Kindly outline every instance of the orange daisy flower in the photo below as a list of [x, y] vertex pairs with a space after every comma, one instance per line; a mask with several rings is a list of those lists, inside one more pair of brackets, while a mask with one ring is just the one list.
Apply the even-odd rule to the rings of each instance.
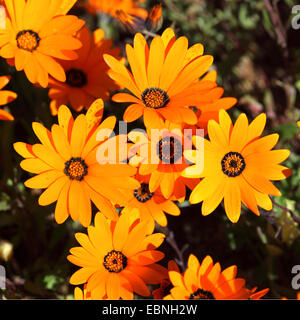
[[[297, 122], [298, 127], [300, 127], [300, 121]], [[300, 134], [299, 135], [300, 137]]]
[[[205, 300], [220, 299], [224, 300], [231, 299], [237, 300], [238, 299], [249, 299], [252, 293], [252, 290], [248, 290], [245, 285], [245, 280], [241, 278], [237, 278], [237, 267], [234, 265], [229, 267], [222, 271], [219, 263], [214, 263], [210, 256], [206, 256], [200, 264], [198, 258], [191, 254], [188, 260], [188, 266], [183, 274], [177, 271], [169, 271], [169, 278], [174, 287], [170, 290], [170, 294], [163, 299], [168, 300]], [[266, 294], [266, 289], [262, 291]]]
[[150, 219], [157, 222], [160, 225], [164, 227], [167, 225], [167, 218], [165, 212], [171, 215], [176, 216], [180, 215], [180, 210], [176, 204], [172, 201], [164, 198], [159, 189], [154, 192], [150, 192], [149, 187], [149, 176], [142, 176], [136, 175], [136, 179], [142, 184], [137, 190], [136, 188], [132, 194], [127, 193], [127, 202], [121, 212], [123, 214], [127, 214], [139, 217], [143, 221]]
[[[2, 90], [2, 88], [6, 86], [10, 80], [10, 76], [0, 76], [0, 106], [5, 105], [14, 100], [17, 98], [17, 94], [11, 91], [6, 90]], [[0, 109], [0, 120], [14, 120], [14, 117], [8, 112], [2, 109]]]
[[78, 55], [78, 59], [70, 61], [61, 61], [61, 64], [66, 74], [66, 82], [61, 82], [52, 78], [49, 81], [49, 96], [52, 100], [50, 106], [52, 115], [56, 115], [60, 105], [69, 103], [74, 110], [79, 111], [85, 106], [89, 106], [96, 98], [101, 98], [105, 100], [109, 99], [109, 92], [120, 88], [107, 75], [108, 68], [102, 57], [104, 53], [109, 53], [119, 60], [120, 49], [116, 47], [112, 48], [112, 39], [104, 39], [104, 31], [100, 29], [95, 30], [91, 35], [88, 28], [84, 27], [78, 32], [77, 37], [83, 45], [80, 49], [76, 51]]
[[83, 27], [84, 21], [79, 19], [75, 16], [67, 16], [65, 15], [74, 4], [75, 0], [70, 1], [60, 0], [33, 0], [29, 1], [21, 0], [4, 0], [7, 11], [6, 24], [6, 28], [0, 30], [0, 56], [9, 60], [10, 64], [14, 64], [18, 71], [23, 70], [30, 82], [39, 84], [43, 87], [47, 87], [49, 74], [56, 79], [60, 81], [66, 81], [66, 76], [63, 68], [54, 58], [69, 60], [77, 58], [77, 54], [74, 51], [82, 46], [81, 42], [72, 35]]
[[132, 300], [134, 292], [142, 296], [150, 296], [150, 291], [146, 284], [158, 284], [162, 279], [166, 277], [167, 271], [165, 268], [157, 264], [165, 255], [161, 252], [156, 250], [164, 240], [164, 235], [158, 233], [149, 235], [149, 226], [152, 234], [154, 227], [154, 223], [136, 221], [130, 224], [130, 217], [123, 213], [115, 223], [105, 218], [101, 213], [96, 213], [94, 226], [88, 226], [88, 235], [81, 233], [76, 233], [75, 237], [81, 246], [70, 249], [71, 254], [67, 258], [72, 264], [82, 267], [72, 275], [70, 279], [70, 284], [77, 285], [87, 283], [86, 289], [91, 292], [91, 299], [101, 299], [106, 295], [109, 300], [113, 300], [121, 298], [127, 300]]
[[133, 19], [134, 17], [145, 18], [147, 17], [147, 11], [144, 9], [139, 7], [137, 2], [133, 0], [88, 0], [90, 7], [94, 8], [95, 11], [100, 11], [104, 13], [108, 14], [114, 18], [119, 19], [120, 13], [124, 12], [125, 15], [130, 17]]
[[[259, 215], [258, 205], [266, 210], [272, 210], [272, 203], [268, 195], [281, 196], [280, 192], [269, 180], [283, 180], [291, 174], [291, 170], [279, 164], [288, 158], [290, 150], [271, 150], [275, 145], [279, 138], [279, 134], [273, 134], [260, 138], [266, 123], [266, 115], [262, 114], [257, 117], [249, 124], [245, 114], [241, 114], [233, 127], [230, 117], [225, 110], [221, 110], [219, 116], [219, 124], [213, 120], [209, 121], [208, 126], [208, 133], [210, 141], [204, 139], [204, 170], [196, 176], [204, 179], [194, 188], [189, 199], [192, 204], [203, 201], [202, 208], [202, 214], [207, 215], [214, 211], [223, 199], [226, 213], [231, 222], [237, 222], [240, 216], [242, 203], [253, 212], [257, 215]], [[187, 151], [184, 156], [191, 162], [200, 155], [200, 151], [195, 151], [196, 155]], [[192, 176], [183, 172], [184, 176], [190, 177]], [[195, 140], [202, 138], [198, 137]]]
[[126, 110], [123, 117], [125, 121], [131, 122], [143, 116], [146, 127], [157, 128], [162, 119], [165, 119], [175, 123], [197, 124], [197, 117], [194, 111], [188, 107], [203, 104], [212, 104], [220, 95], [220, 91], [215, 82], [210, 80], [198, 81], [199, 77], [203, 76], [208, 70], [213, 62], [213, 57], [209, 55], [203, 55], [203, 46], [198, 43], [188, 49], [188, 41], [186, 37], [181, 37], [176, 40], [173, 29], [168, 28], [163, 32], [162, 36], [157, 36], [153, 39], [149, 48], [147, 42], [141, 33], [135, 34], [133, 47], [127, 43], [126, 48], [128, 61], [131, 68], [131, 72], [121, 63], [113, 57], [108, 55], [104, 55], [104, 59], [110, 67], [109, 76], [122, 86], [129, 90], [133, 94], [123, 93], [118, 93], [111, 98], [117, 102], [127, 102], [132, 103]]
[[189, 140], [183, 136], [181, 125], [166, 121], [159, 124], [156, 130], [148, 129], [147, 132], [135, 131], [131, 131], [128, 135], [129, 140], [133, 141], [134, 145], [129, 149], [130, 164], [139, 167], [139, 174], [143, 176], [150, 175], [149, 184], [149, 192], [152, 193], [160, 188], [161, 192], [165, 199], [173, 198], [181, 202], [185, 199], [187, 185], [192, 190], [198, 183], [200, 179], [188, 178], [182, 177], [182, 171], [191, 165], [184, 159], [183, 150], [187, 148], [184, 144]]
[[70, 216], [75, 221], [79, 220], [83, 226], [88, 226], [91, 221], [92, 210], [91, 201], [105, 214], [112, 219], [117, 219], [117, 213], [110, 200], [121, 204], [125, 199], [119, 190], [124, 188], [130, 192], [139, 187], [139, 183], [131, 177], [136, 173], [136, 169], [126, 164], [100, 164], [96, 156], [99, 147], [109, 148], [111, 142], [119, 137], [107, 139], [103, 136], [101, 140], [98, 134], [104, 131], [107, 138], [111, 135], [117, 119], [113, 116], [107, 118], [99, 125], [103, 112], [103, 101], [99, 98], [89, 109], [86, 115], [81, 114], [74, 120], [69, 109], [65, 106], [61, 106], [58, 112], [58, 125], [54, 124], [49, 132], [41, 123], [33, 122], [33, 129], [41, 143], [32, 145], [20, 142], [14, 144], [15, 150], [26, 159], [20, 163], [21, 168], [36, 175], [25, 182], [26, 187], [38, 189], [47, 189], [39, 196], [39, 205], [45, 206], [57, 201], [55, 212], [56, 223], [63, 223]]

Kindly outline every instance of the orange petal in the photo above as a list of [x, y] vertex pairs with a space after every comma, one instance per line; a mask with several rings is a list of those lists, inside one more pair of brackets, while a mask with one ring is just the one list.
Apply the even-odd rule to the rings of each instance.
[[179, 273], [181, 272], [171, 271], [169, 273], [170, 282], [171, 281], [174, 287], [182, 287], [184, 288], [185, 286], [183, 282], [183, 276]]
[[53, 58], [43, 54], [39, 53], [40, 52], [35, 52], [34, 54], [36, 58], [42, 67], [43, 68], [53, 77], [59, 81], [64, 82], [66, 81], [66, 77], [65, 72], [61, 65], [57, 62]]
[[248, 121], [247, 117], [244, 113], [240, 115], [239, 116], [235, 123], [231, 133], [229, 147], [231, 151], [233, 151], [240, 152], [244, 147], [248, 134]]
[[87, 282], [88, 278], [95, 272], [95, 269], [93, 268], [81, 268], [72, 275], [69, 281], [71, 283], [69, 284], [76, 285], [83, 284], [83, 283]]
[[163, 125], [163, 121], [159, 114], [154, 110], [150, 108], [144, 108], [144, 123], [147, 129], [148, 128], [159, 128]]
[[80, 40], [70, 35], [64, 34], [53, 34], [41, 40], [41, 45], [51, 47], [49, 48], [54, 47], [59, 49], [70, 50], [74, 50], [78, 49], [82, 47], [82, 44]]
[[113, 234], [113, 243], [115, 250], [122, 251], [123, 247], [128, 236], [129, 230], [129, 222], [128, 218], [126, 214], [122, 214], [118, 220]]
[[130, 102], [135, 103], [137, 104], [141, 102], [141, 100], [130, 94], [126, 93], [116, 93], [112, 98], [113, 101], [122, 103], [123, 102]]
[[60, 127], [63, 128], [65, 135], [68, 139], [69, 142], [70, 140], [71, 134], [74, 121], [71, 112], [67, 106], [63, 105], [59, 107], [58, 114], [58, 122]]
[[266, 114], [262, 113], [256, 117], [249, 125], [248, 130], [247, 143], [260, 136], [262, 133], [266, 124]]
[[47, 129], [40, 123], [36, 122], [33, 122], [32, 125], [33, 130], [38, 138], [42, 144], [53, 150], [54, 150], [53, 142], [51, 134], [51, 132]]
[[131, 68], [134, 79], [139, 90], [139, 91], [143, 92], [148, 86], [148, 83], [145, 71], [145, 66], [142, 66], [136, 56], [135, 51], [130, 44], [126, 44], [126, 48], [127, 58]]
[[133, 104], [127, 107], [127, 108], [123, 116], [123, 119], [127, 122], [132, 122], [136, 120], [142, 116], [143, 115], [144, 107], [139, 103], [137, 104]]
[[60, 155], [48, 147], [44, 145], [40, 144], [36, 144], [32, 146], [32, 149], [35, 155], [43, 161], [53, 168], [57, 169], [59, 172], [63, 173], [63, 170], [65, 166], [64, 161]]
[[57, 201], [58, 198], [61, 191], [64, 186], [68, 181], [68, 179], [66, 176], [62, 176], [53, 182], [40, 196], [38, 200], [38, 202], [40, 206], [45, 206]]
[[249, 144], [244, 148], [243, 153], [243, 157], [247, 157], [248, 155], [255, 154], [261, 152], [265, 152], [270, 150], [275, 146], [278, 141], [279, 137], [279, 134], [271, 134], [258, 139]]
[[165, 173], [162, 178], [160, 184], [160, 186], [162, 193], [167, 200], [171, 195], [173, 193], [174, 187], [175, 177], [173, 173], [172, 172], [170, 173]]
[[132, 264], [143, 265], [149, 265], [163, 259], [165, 255], [162, 252], [154, 250], [147, 250], [149, 251], [141, 252], [140, 252], [132, 256], [128, 259], [128, 264]]
[[157, 36], [152, 40], [149, 53], [149, 59], [147, 72], [148, 78], [149, 87], [154, 87], [154, 88], [159, 86], [159, 80], [161, 72], [162, 67], [164, 62], [165, 54], [164, 49], [164, 45], [162, 40], [161, 37]]
[[66, 161], [70, 159], [71, 157], [71, 148], [63, 129], [63, 128], [55, 124], [52, 127], [51, 131], [54, 143], [55, 146], [58, 152]]
[[70, 185], [70, 181], [69, 181], [65, 183], [58, 197], [55, 210], [55, 221], [59, 224], [63, 223], [67, 219], [69, 215], [68, 202], [68, 196]]
[[8, 120], [10, 121], [14, 120], [14, 117], [8, 112], [2, 109], [0, 109], [0, 120]]
[[124, 269], [122, 272], [122, 276], [126, 277], [132, 285], [133, 291], [142, 296], [149, 296], [150, 294], [150, 292], [148, 288], [145, 284], [143, 280], [132, 272], [127, 270], [128, 269]]
[[265, 194], [279, 196], [281, 195], [281, 193], [270, 181], [260, 174], [255, 170], [250, 170], [250, 169], [246, 167], [242, 174], [247, 182], [254, 188], [258, 191]]
[[72, 156], [75, 157], [80, 157], [85, 143], [87, 132], [87, 124], [86, 120], [85, 115], [81, 114], [75, 119], [73, 127], [71, 136], [71, 140]]
[[80, 215], [79, 208], [79, 201], [80, 197], [79, 195], [81, 191], [80, 181], [74, 180], [72, 181], [71, 181], [68, 198], [68, 204], [70, 215], [73, 220], [73, 221], [77, 221], [79, 218], [79, 213]]
[[48, 188], [48, 186], [54, 182], [54, 181], [63, 176], [63, 173], [56, 170], [49, 170], [51, 171], [47, 171], [35, 176], [25, 181], [24, 184], [26, 187], [34, 189], [39, 189]]
[[[17, 94], [14, 92], [6, 90], [2, 90], [1, 92], [0, 90], [0, 105], [5, 105], [9, 103], [17, 98]], [[10, 118], [6, 120], [12, 120], [13, 116], [7, 112], [3, 110], [0, 110], [2, 114], [2, 118], [4, 114], [8, 114], [8, 118]]]
[[106, 273], [103, 266], [100, 271], [98, 270], [94, 273], [91, 276], [88, 280], [87, 283], [87, 289], [88, 291], [92, 291], [96, 289], [97, 287], [101, 286], [107, 282], [107, 271]]
[[227, 216], [231, 222], [236, 223], [239, 219], [241, 211], [241, 193], [240, 191], [238, 182], [233, 178], [229, 178], [232, 179], [228, 182], [226, 190], [224, 192], [224, 203], [225, 209]]
[[52, 169], [49, 165], [39, 159], [35, 158], [29, 158], [31, 159], [26, 159], [22, 161], [21, 160], [20, 166], [23, 170], [28, 171], [28, 172], [38, 174]]
[[184, 282], [186, 289], [191, 293], [195, 293], [193, 292], [197, 291], [199, 285], [198, 283], [198, 279], [196, 275], [195, 271], [189, 268], [187, 268], [184, 273]]
[[92, 214], [91, 216], [92, 210], [91, 205], [91, 201], [89, 197], [88, 192], [84, 186], [84, 184], [80, 184], [81, 190], [82, 191], [78, 194], [79, 198], [79, 209], [78, 207], [79, 214], [79, 218], [80, 222], [84, 227], [88, 227], [90, 225]]
[[159, 86], [163, 90], [167, 91], [172, 83], [174, 81], [181, 70], [182, 66], [183, 66], [188, 46], [188, 39], [185, 37], [178, 38], [170, 49], [167, 55], [162, 68]]
[[35, 156], [32, 150], [32, 146], [28, 144], [21, 142], [17, 142], [13, 144], [13, 146], [16, 152], [22, 156], [24, 158], [31, 158], [35, 157]]
[[224, 190], [226, 189], [227, 183], [231, 183], [228, 181], [229, 180], [222, 177], [219, 181], [215, 181], [215, 187], [211, 188], [211, 191], [210, 196], [205, 199], [204, 199], [201, 210], [202, 210], [202, 214], [205, 216], [211, 213], [216, 209], [223, 199], [224, 195]]
[[108, 299], [113, 300], [119, 300], [120, 296], [120, 283], [119, 276], [116, 274], [111, 273], [111, 274], [108, 275], [107, 284], [106, 289], [107, 287], [107, 295]]
[[192, 269], [193, 271], [194, 269], [194, 272], [198, 273], [198, 272], [200, 268], [200, 264], [198, 259], [195, 255], [191, 254], [190, 255], [188, 259], [188, 268]]
[[112, 71], [108, 72], [109, 76], [122, 86], [127, 88], [130, 91], [137, 97], [140, 97], [140, 91], [137, 86], [132, 76], [123, 63], [122, 63], [112, 56], [108, 55], [109, 54], [104, 54], [103, 57], [105, 61], [109, 66], [111, 70]]
[[167, 269], [157, 264], [151, 264], [153, 265], [145, 266], [138, 266], [136, 265], [132, 266], [128, 266], [128, 269], [140, 277], [145, 283], [150, 284], [160, 284], [160, 282], [168, 277], [168, 273]]

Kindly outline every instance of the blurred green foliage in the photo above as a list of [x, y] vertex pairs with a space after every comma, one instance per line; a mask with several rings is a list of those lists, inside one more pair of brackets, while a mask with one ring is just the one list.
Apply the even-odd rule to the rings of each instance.
[[[291, 150], [291, 156], [285, 165], [293, 169], [293, 176], [275, 185], [283, 192], [270, 212], [261, 211], [259, 218], [244, 208], [241, 218], [237, 224], [230, 223], [221, 206], [209, 216], [203, 217], [200, 212], [201, 205], [190, 206], [186, 201], [181, 207], [182, 213], [180, 217], [169, 217], [169, 228], [174, 234], [179, 248], [184, 248], [184, 258], [193, 253], [201, 259], [208, 253], [225, 268], [233, 264], [238, 265], [238, 274], [246, 279], [249, 287], [270, 288], [267, 298], [295, 298], [296, 293], [291, 287], [291, 268], [300, 262], [300, 167], [300, 140], [296, 123], [300, 116], [300, 52], [299, 39], [300, 31], [291, 28], [292, 7], [297, 4], [296, 0], [271, 1], [267, 0], [164, 0], [163, 5], [163, 26], [159, 33], [166, 27], [172, 26], [178, 35], [186, 35], [191, 45], [199, 41], [204, 44], [206, 53], [214, 56], [214, 67], [218, 72], [218, 84], [225, 88], [225, 96], [238, 97], [238, 104], [230, 112], [234, 118], [244, 111], [250, 119], [265, 111], [268, 117], [266, 134], [276, 132], [280, 134], [279, 147]], [[12, 144], [17, 141], [37, 142], [30, 125], [34, 121], [39, 121], [49, 128], [57, 119], [50, 115], [47, 90], [32, 86], [22, 73], [17, 72], [2, 59], [0, 63], [1, 74], [11, 74], [13, 79], [7, 88], [18, 93], [19, 98], [8, 106], [16, 119], [13, 123], [0, 122], [0, 166], [0, 238], [12, 242], [14, 250], [13, 257], [8, 262], [0, 261], [6, 267], [8, 279], [5, 298], [72, 298], [73, 289], [68, 283], [69, 276], [77, 269], [66, 260], [69, 249], [76, 244], [73, 233], [84, 230], [78, 224], [69, 220], [62, 225], [56, 225], [53, 216], [54, 206], [40, 207], [36, 201], [41, 191], [24, 188], [23, 182], [30, 176], [19, 168], [20, 157], [12, 150]], [[92, 29], [99, 25], [120, 45], [133, 40], [133, 35], [121, 28], [120, 24], [104, 15], [94, 17], [80, 9], [75, 8], [72, 12], [83, 17]], [[111, 102], [106, 102], [106, 113], [114, 113], [120, 117], [125, 109]], [[165, 261], [178, 258], [172, 247], [166, 242], [161, 246], [167, 257]], [[146, 1], [144, 6], [150, 9], [152, 1]], [[280, 25], [274, 25], [274, 17], [280, 20]]]

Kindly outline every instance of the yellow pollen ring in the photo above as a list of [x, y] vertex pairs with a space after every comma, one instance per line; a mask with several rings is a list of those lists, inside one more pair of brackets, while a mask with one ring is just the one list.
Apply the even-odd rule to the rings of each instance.
[[222, 167], [222, 171], [228, 176], [231, 177], [235, 177], [241, 174], [242, 172], [245, 168], [245, 162], [243, 156], [237, 152], [228, 152], [223, 158], [221, 162]]
[[33, 51], [39, 46], [40, 39], [37, 33], [31, 30], [23, 30], [18, 33], [16, 37], [16, 40], [18, 48], [28, 51], [32, 52]]
[[65, 167], [64, 172], [71, 180], [76, 180], [80, 181], [83, 180], [84, 176], [87, 175], [87, 170], [88, 168], [85, 162], [80, 158], [71, 158], [70, 160], [65, 163]]
[[104, 257], [104, 261], [103, 264], [106, 269], [110, 272], [117, 273], [121, 272], [127, 265], [127, 260], [126, 256], [124, 256], [122, 252], [118, 251], [112, 250]]
[[165, 107], [168, 102], [169, 102], [169, 98], [166, 92], [159, 88], [148, 88], [143, 92], [141, 97], [142, 97], [143, 102], [146, 107], [152, 108], [156, 109]]

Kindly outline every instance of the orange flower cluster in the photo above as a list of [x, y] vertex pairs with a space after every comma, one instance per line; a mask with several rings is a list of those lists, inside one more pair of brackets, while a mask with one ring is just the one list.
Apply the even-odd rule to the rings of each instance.
[[[259, 208], [272, 210], [271, 196], [280, 196], [280, 191], [270, 182], [285, 179], [292, 171], [280, 164], [289, 157], [289, 150], [272, 150], [280, 137], [276, 134], [261, 137], [266, 123], [266, 114], [261, 114], [250, 123], [244, 113], [233, 123], [227, 111], [238, 102], [234, 97], [223, 97], [224, 89], [217, 85], [217, 73], [212, 69], [213, 57], [205, 54], [201, 43], [190, 45], [185, 35], [177, 38], [173, 30], [168, 28], [148, 42], [142, 33], [135, 34], [132, 45], [126, 44], [127, 60], [121, 57], [121, 49], [114, 46], [112, 39], [106, 39], [102, 29], [91, 32], [81, 19], [67, 13], [76, 1], [50, 0], [5, 0], [6, 28], [0, 31], [0, 55], [19, 71], [23, 70], [31, 83], [49, 89], [51, 115], [57, 115], [58, 121], [49, 130], [36, 121], [31, 125], [40, 142], [32, 145], [17, 141], [13, 147], [24, 159], [20, 164], [22, 169], [35, 175], [25, 182], [26, 188], [45, 189], [38, 199], [39, 205], [46, 206], [56, 202], [55, 221], [63, 224], [69, 216], [87, 228], [87, 233], [75, 233], [80, 246], [71, 249], [67, 260], [81, 268], [70, 277], [70, 284], [84, 286], [83, 292], [78, 286], [75, 290], [75, 299], [134, 299], [134, 293], [145, 297], [152, 295], [147, 285], [163, 284], [153, 296], [169, 299], [257, 299], [268, 292], [247, 289], [244, 279], [236, 278], [237, 266], [232, 266], [224, 270], [207, 255], [200, 264], [195, 255], [190, 255], [187, 269], [181, 272], [176, 264], [171, 262], [168, 269], [157, 263], [164, 258], [164, 253], [156, 249], [164, 242], [165, 234], [154, 232], [156, 223], [164, 228], [168, 223], [166, 215], [180, 216], [179, 203], [188, 200], [192, 204], [202, 202], [202, 215], [213, 213], [223, 199], [226, 215], [234, 224], [240, 219], [242, 204], [259, 217]], [[133, 122], [141, 118], [146, 130], [134, 130], [127, 134], [114, 135], [116, 116], [104, 117], [104, 100], [109, 100], [111, 91], [116, 91], [111, 100], [120, 103], [130, 103], [123, 115], [124, 122]], [[148, 13], [132, 0], [105, 1], [89, 0], [89, 6], [117, 18], [120, 12], [145, 19]], [[16, 94], [0, 90], [0, 106], [16, 98]], [[155, 22], [161, 17], [161, 7], [156, 7], [150, 17]], [[12, 120], [13, 116], [1, 110], [0, 119]], [[7, 84], [9, 77], [0, 77], [0, 88]], [[108, 162], [112, 153], [120, 161]], [[86, 113], [72, 115], [70, 108], [76, 113], [86, 108]], [[100, 211], [93, 216], [92, 203]], [[187, 187], [192, 195], [187, 200]]]

